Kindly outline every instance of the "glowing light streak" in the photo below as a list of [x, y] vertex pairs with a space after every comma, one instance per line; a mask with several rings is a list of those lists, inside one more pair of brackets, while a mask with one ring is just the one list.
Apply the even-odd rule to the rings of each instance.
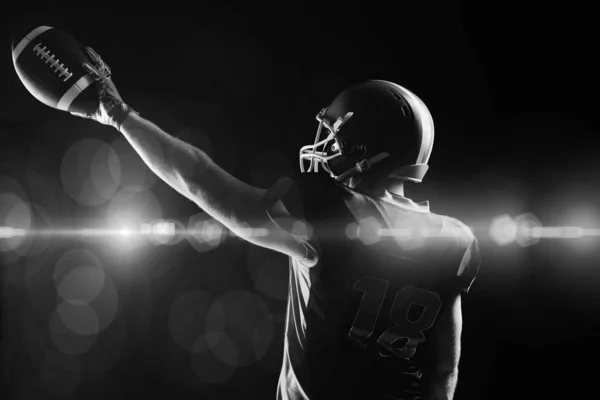
[[[7, 226], [0, 226], [0, 240], [29, 236], [62, 237], [99, 238], [113, 237], [117, 238], [130, 237], [144, 237], [155, 236], [170, 237], [178, 236], [187, 237], [202, 237], [213, 234], [213, 223], [199, 224], [190, 229], [178, 229], [175, 223], [162, 221], [154, 223], [142, 223], [138, 230], [127, 227], [113, 228], [82, 228], [78, 229], [64, 228], [36, 229], [24, 229]], [[530, 239], [580, 239], [588, 237], [600, 237], [600, 228], [586, 228], [575, 226], [528, 226], [524, 224], [517, 224], [511, 230], [518, 230], [517, 236], [525, 240]], [[441, 234], [423, 230], [382, 228], [377, 230], [378, 235], [384, 237], [410, 238], [415, 237], [455, 237], [456, 233], [448, 231]], [[248, 228], [240, 229], [235, 233], [225, 230], [225, 235], [239, 237], [263, 237], [274, 233], [265, 228]], [[474, 231], [479, 240], [485, 240], [483, 233], [486, 229], [474, 227]], [[507, 228], [499, 225], [495, 230], [502, 229], [502, 233], [512, 233], [511, 237], [515, 236], [515, 232], [504, 232]], [[498, 243], [497, 238], [489, 237], [499, 245], [504, 243]]]
[[452, 238], [456, 237], [459, 233], [450, 231], [446, 231], [441, 233], [437, 232], [432, 232], [422, 229], [413, 230], [411, 229], [393, 229], [383, 228], [378, 230], [380, 236], [392, 237], [405, 238], [417, 237], [442, 238], [446, 237], [448, 238]]
[[[4, 226], [0, 226], [0, 239], [8, 239], [23, 236], [60, 236], [103, 237], [108, 237], [113, 236], [117, 237], [130, 236], [148, 236], [152, 235], [167, 236], [183, 235], [188, 236], [200, 235], [211, 229], [209, 225], [204, 229], [176, 229], [174, 223], [159, 223], [155, 225], [147, 224], [142, 224], [139, 230], [128, 228], [109, 229], [95, 228], [67, 229], [33, 229], [27, 230]], [[245, 235], [257, 237], [269, 235], [269, 230], [265, 228], [256, 228], [254, 229], [247, 229], [240, 233]]]
[[589, 229], [578, 227], [569, 227], [565, 226], [563, 227], [539, 227], [533, 228], [529, 231], [529, 235], [533, 237], [542, 238], [566, 238], [571, 239], [576, 238], [580, 238], [592, 236], [600, 236], [600, 229]]
[[0, 227], [0, 239], [3, 238], [12, 238], [20, 236], [26, 236], [28, 232], [24, 229], [20, 229], [9, 227]]
[[414, 235], [413, 231], [409, 229], [395, 229], [381, 228], [383, 229], [379, 229], [379, 236], [400, 237], [410, 237]]

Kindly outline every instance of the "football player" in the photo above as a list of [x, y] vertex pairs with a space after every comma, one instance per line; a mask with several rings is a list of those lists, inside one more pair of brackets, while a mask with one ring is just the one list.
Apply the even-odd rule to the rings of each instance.
[[[118, 129], [155, 174], [237, 235], [249, 242], [289, 256], [290, 274], [283, 363], [277, 390], [277, 399], [452, 399], [457, 382], [462, 330], [461, 295], [468, 291], [479, 270], [480, 258], [476, 239], [470, 229], [458, 220], [432, 213], [427, 202], [416, 203], [403, 195], [405, 182], [421, 182], [427, 170], [434, 139], [434, 124], [428, 108], [414, 93], [394, 83], [374, 80], [360, 83], [345, 90], [316, 116], [319, 123], [315, 142], [300, 149], [301, 180], [282, 178], [269, 189], [256, 188], [237, 179], [222, 169], [204, 152], [170, 135], [131, 109], [120, 97], [110, 77], [110, 68], [91, 50], [92, 63], [86, 66], [96, 78], [100, 97], [100, 106], [94, 114], [79, 115]], [[255, 235], [254, 228], [261, 228], [267, 234]]]

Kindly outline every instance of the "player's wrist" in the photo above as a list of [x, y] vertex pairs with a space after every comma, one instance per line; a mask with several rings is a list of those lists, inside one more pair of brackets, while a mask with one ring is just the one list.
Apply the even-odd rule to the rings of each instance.
[[123, 126], [130, 121], [131, 121], [139, 114], [128, 105], [126, 103], [122, 103], [117, 107], [115, 107], [113, 115], [114, 127], [122, 133]]

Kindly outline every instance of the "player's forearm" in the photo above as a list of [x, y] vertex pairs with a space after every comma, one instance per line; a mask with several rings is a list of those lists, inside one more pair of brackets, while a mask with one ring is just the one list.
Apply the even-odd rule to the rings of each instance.
[[440, 375], [433, 378], [428, 386], [427, 392], [423, 398], [426, 400], [451, 400], [453, 399], [457, 383], [458, 375], [458, 370], [457, 372]]
[[193, 200], [189, 187], [189, 177], [197, 176], [198, 172], [207, 169], [212, 161], [204, 152], [168, 134], [155, 124], [132, 112], [119, 128], [121, 132], [151, 170], [166, 183], [183, 195]]

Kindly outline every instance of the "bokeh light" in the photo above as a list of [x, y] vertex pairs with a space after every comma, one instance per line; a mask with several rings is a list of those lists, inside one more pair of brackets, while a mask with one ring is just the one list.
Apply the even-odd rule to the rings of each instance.
[[214, 349], [218, 345], [221, 338], [225, 333], [226, 321], [225, 315], [226, 311], [222, 303], [215, 299], [212, 304], [206, 315], [205, 322], [205, 331], [199, 335], [194, 342], [192, 348], [192, 352], [195, 354], [200, 354]]
[[[46, 252], [50, 244], [51, 238], [46, 235], [24, 235], [11, 238], [0, 239], [0, 248], [3, 241], [11, 244], [14, 249], [10, 252], [0, 252], [4, 266], [3, 277], [5, 283], [20, 283], [29, 278], [34, 271], [29, 268], [23, 268], [23, 265], [27, 265], [32, 266], [34, 262], [47, 255]], [[36, 230], [46, 228], [51, 225], [48, 214], [39, 206], [31, 203], [30, 207], [32, 223], [30, 229]], [[17, 246], [17, 240], [21, 241]], [[41, 265], [38, 261], [37, 266]]]
[[489, 229], [489, 233], [490, 237], [497, 245], [502, 246], [515, 242], [517, 234], [518, 227], [515, 221], [507, 214], [503, 214], [503, 215], [493, 218]]
[[104, 212], [104, 218], [98, 224], [109, 230], [115, 230], [116, 235], [110, 238], [108, 245], [121, 251], [131, 253], [147, 243], [147, 239], [142, 234], [142, 227], [149, 222], [161, 218], [163, 211], [161, 204], [155, 195], [149, 191], [139, 191], [135, 192], [122, 189], [112, 198]]
[[288, 258], [277, 253], [258, 246], [249, 246], [247, 252], [247, 266], [255, 287], [259, 292], [273, 299], [283, 301], [287, 299], [287, 294], [289, 273], [288, 268], [289, 263]]
[[109, 145], [99, 140], [86, 138], [76, 142], [66, 151], [62, 160], [60, 172], [62, 185], [70, 197], [81, 205], [96, 206], [108, 201], [115, 193], [119, 187], [121, 175], [118, 155]]
[[[116, 157], [119, 161], [120, 171], [120, 187], [128, 191], [135, 192], [145, 191], [153, 187], [157, 180], [156, 176], [146, 165], [141, 158], [126, 140], [119, 138], [111, 143], [111, 147], [115, 153]], [[117, 166], [112, 166], [115, 171]], [[117, 175], [116, 171], [112, 173]]]
[[76, 299], [68, 300], [58, 305], [57, 312], [61, 320], [68, 329], [79, 335], [85, 336], [94, 335], [99, 332], [99, 324], [98, 317], [94, 309], [84, 301]]
[[144, 222], [161, 218], [163, 210], [160, 202], [152, 192], [148, 191], [143, 191], [133, 192], [125, 190], [120, 190], [111, 200], [106, 211], [106, 227], [112, 229], [116, 228], [119, 229], [125, 228], [134, 229], [138, 231]]
[[0, 194], [8, 194], [13, 195], [21, 199], [26, 202], [29, 202], [28, 194], [22, 184], [14, 178], [10, 176], [4, 175], [0, 175]]
[[158, 220], [153, 223], [151, 239], [156, 244], [167, 244], [170, 240], [171, 237], [175, 236], [176, 227], [174, 223], [164, 220]]
[[186, 227], [180, 222], [176, 220], [170, 219], [165, 222], [174, 225], [174, 235], [170, 235], [168, 241], [165, 245], [176, 245], [180, 243], [185, 240], [185, 231]]
[[[206, 321], [216, 299], [211, 292], [203, 291], [188, 291], [180, 295], [174, 302], [171, 307], [169, 314], [169, 329], [172, 339], [183, 349], [189, 352], [194, 351], [194, 345], [199, 336], [211, 333], [207, 328]], [[217, 323], [212, 323], [212, 329], [216, 329], [216, 332], [222, 332], [222, 327]], [[199, 347], [196, 347], [195, 351], [199, 352]]]
[[302, 238], [311, 239], [313, 235], [314, 229], [311, 224], [306, 221], [307, 220], [301, 219], [303, 220], [296, 220], [292, 223], [292, 227], [291, 232], [294, 235]]
[[[49, 246], [52, 240], [51, 235], [45, 235], [40, 234], [36, 235], [31, 235], [27, 237], [29, 245], [26, 251], [16, 250], [29, 257], [39, 256], [43, 254]], [[51, 229], [53, 225], [52, 218], [45, 208], [37, 204], [31, 204], [33, 220], [31, 229], [40, 232], [46, 229]]]
[[106, 274], [104, 276], [104, 284], [101, 290], [97, 297], [88, 304], [95, 310], [98, 318], [98, 329], [101, 333], [108, 328], [118, 316], [121, 309], [120, 298], [117, 287], [110, 275]]
[[174, 342], [181, 348], [191, 354], [191, 365], [194, 372], [201, 381], [207, 383], [218, 383], [227, 381], [239, 367], [251, 365], [259, 361], [264, 357], [272, 343], [274, 332], [274, 321], [267, 305], [258, 295], [245, 291], [233, 291], [217, 297], [210, 292], [198, 290], [192, 290], [181, 293], [173, 304], [169, 314], [169, 331]]
[[518, 244], [524, 247], [528, 247], [538, 243], [540, 240], [540, 238], [532, 234], [532, 230], [543, 226], [536, 216], [531, 213], [525, 213], [515, 217], [514, 221], [517, 227], [517, 230], [515, 239]]
[[[235, 358], [239, 366], [248, 366], [260, 360], [264, 355], [272, 340], [273, 334], [273, 320], [268, 306], [257, 294], [241, 290], [224, 294], [218, 300], [222, 305], [221, 309], [225, 312], [226, 325], [224, 331], [233, 341], [238, 354]], [[232, 346], [227, 345], [220, 349], [224, 353], [214, 352], [222, 361], [226, 360], [230, 362], [234, 359], [229, 352], [233, 352]], [[218, 331], [211, 327], [212, 332]]]
[[380, 240], [380, 236], [379, 232], [382, 227], [375, 217], [368, 217], [360, 220], [359, 223], [360, 230], [359, 235], [359, 239], [366, 245], [371, 245], [376, 243]]
[[[54, 282], [57, 289], [57, 299], [62, 305], [64, 313], [59, 315], [77, 315], [81, 314], [82, 318], [87, 318], [91, 320], [97, 319], [96, 329], [94, 333], [98, 333], [108, 328], [117, 315], [119, 308], [119, 298], [118, 291], [111, 277], [106, 273], [100, 260], [90, 249], [78, 248], [67, 251], [58, 259], [54, 272]], [[80, 334], [92, 334], [85, 328], [81, 328], [81, 331], [74, 331]], [[92, 326], [93, 322], [88, 322], [88, 326]], [[69, 327], [67, 321], [62, 321]], [[91, 316], [92, 310], [95, 316]]]
[[83, 354], [90, 350], [97, 340], [97, 335], [80, 335], [69, 328], [63, 321], [57, 310], [55, 310], [52, 315], [49, 321], [49, 328], [51, 340], [55, 347], [64, 353], [74, 355], [79, 354]]
[[59, 296], [65, 301], [77, 299], [88, 303], [93, 301], [103, 289], [105, 280], [105, 274], [103, 270], [96, 267], [84, 266], [70, 270], [62, 279], [58, 289]]
[[[558, 222], [562, 225], [575, 227], [580, 227], [584, 230], [596, 229], [600, 227], [600, 212], [594, 204], [580, 202], [571, 204], [564, 214], [560, 217]], [[564, 244], [575, 251], [578, 255], [583, 256], [592, 255], [598, 248], [598, 244], [597, 237], [581, 237], [577, 240], [572, 240], [564, 241]]]
[[102, 269], [102, 263], [96, 254], [93, 253], [90, 249], [84, 248], [76, 248], [67, 251], [57, 260], [53, 275], [55, 287], [60, 287], [63, 278], [73, 270], [84, 267], [90, 267], [100, 269]]
[[215, 333], [210, 333], [205, 336], [212, 352], [221, 362], [230, 367], [237, 368], [240, 364], [240, 355], [235, 342], [224, 332], [213, 332]]
[[[24, 232], [30, 229], [32, 225], [32, 211], [28, 203], [24, 198], [12, 193], [0, 192], [0, 227], [5, 227], [10, 228], [11, 232], [20, 231]], [[0, 237], [0, 252], [11, 252], [16, 250], [26, 242], [25, 236], [17, 234], [18, 235], [5, 235], [9, 237]]]
[[179, 243], [184, 240], [185, 232], [185, 227], [181, 222], [171, 219], [158, 219], [148, 223], [142, 224], [142, 233], [147, 236], [152, 243], [156, 245], [174, 245]]
[[199, 213], [190, 217], [188, 224], [188, 240], [195, 250], [201, 253], [207, 251], [217, 248], [225, 239], [228, 233], [223, 225], [205, 213]]
[[90, 176], [91, 183], [96, 191], [99, 193], [102, 198], [109, 199], [116, 193], [121, 182], [122, 171], [119, 157], [115, 150], [107, 144], [103, 144], [94, 155], [91, 161]]
[[351, 240], [355, 240], [359, 238], [360, 232], [360, 227], [358, 223], [352, 222], [347, 225], [345, 231], [346, 236]]

